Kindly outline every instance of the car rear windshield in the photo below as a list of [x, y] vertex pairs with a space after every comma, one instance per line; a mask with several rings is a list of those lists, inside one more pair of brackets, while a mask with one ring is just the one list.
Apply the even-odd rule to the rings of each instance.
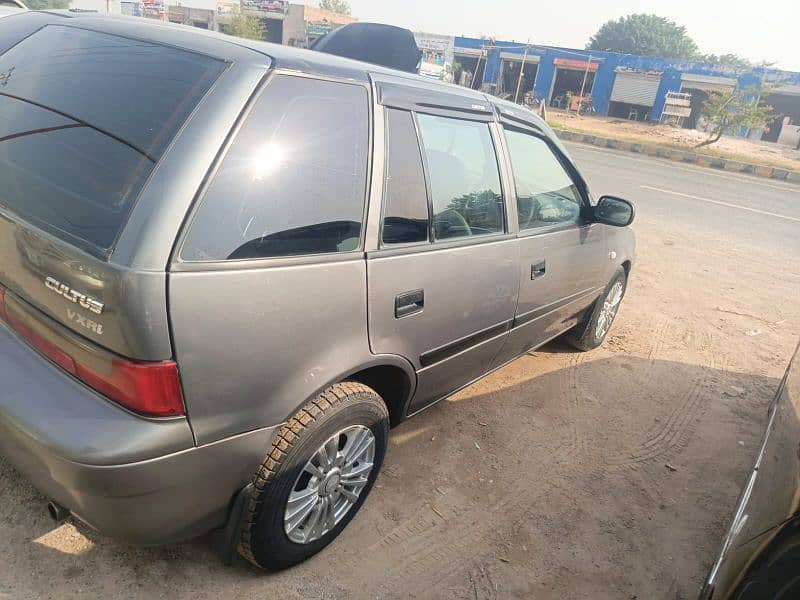
[[36, 32], [0, 55], [0, 206], [54, 235], [100, 256], [108, 256], [145, 182], [180, 127], [222, 71], [226, 63], [205, 56], [165, 46], [71, 27], [50, 25]]

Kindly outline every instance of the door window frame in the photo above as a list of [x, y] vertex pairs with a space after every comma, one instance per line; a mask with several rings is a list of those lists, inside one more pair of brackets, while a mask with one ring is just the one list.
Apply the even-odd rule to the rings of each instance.
[[[367, 251], [367, 256], [388, 256], [441, 250], [466, 246], [472, 246], [511, 239], [516, 236], [516, 211], [510, 211], [513, 187], [513, 181], [508, 178], [507, 154], [502, 133], [495, 118], [487, 119], [487, 115], [480, 113], [473, 113], [448, 107], [395, 106], [391, 104], [379, 105], [376, 114], [383, 117], [383, 125], [376, 123], [376, 130], [381, 129], [384, 137], [383, 148], [383, 155], [380, 166], [375, 160], [375, 168], [382, 168], [380, 187], [380, 207], [377, 231], [377, 250]], [[466, 236], [452, 239], [436, 240], [430, 174], [430, 170], [418, 119], [419, 113], [442, 118], [483, 124], [488, 128], [499, 178], [503, 204], [503, 231], [477, 236]], [[388, 155], [388, 110], [399, 110], [411, 113], [420, 154], [424, 177], [428, 210], [428, 239], [424, 241], [384, 245], [382, 238], [383, 224], [386, 211], [386, 159]], [[516, 203], [516, 195], [512, 196]]]

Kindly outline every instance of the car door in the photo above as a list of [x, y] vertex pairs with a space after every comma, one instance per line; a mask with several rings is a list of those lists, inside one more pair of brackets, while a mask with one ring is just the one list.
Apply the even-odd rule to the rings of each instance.
[[479, 120], [389, 108], [385, 111], [386, 133], [386, 168], [379, 248], [367, 254], [369, 329], [372, 352], [403, 355], [414, 365], [418, 374], [417, 390], [407, 412], [414, 413], [485, 374], [504, 344], [514, 316], [518, 289], [517, 240], [507, 231], [505, 201], [496, 149], [497, 141], [485, 114]]
[[585, 186], [568, 160], [547, 137], [525, 129], [504, 125], [504, 136], [513, 179], [519, 229], [519, 300], [508, 342], [495, 361], [499, 365], [534, 347], [539, 346], [573, 326], [600, 293], [606, 276], [605, 236], [603, 226], [592, 222], [590, 205]]

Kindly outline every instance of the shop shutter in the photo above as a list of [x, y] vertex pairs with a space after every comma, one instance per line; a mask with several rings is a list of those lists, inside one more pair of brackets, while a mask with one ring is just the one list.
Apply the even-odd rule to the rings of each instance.
[[621, 72], [617, 72], [611, 96], [611, 101], [622, 102], [626, 103], [651, 107], [654, 105], [661, 79], [661, 75], [639, 73]]
[[684, 73], [681, 78], [682, 84], [682, 89], [697, 89], [709, 92], [725, 92], [731, 90], [736, 86], [737, 82], [736, 78], [731, 78], [716, 76], [698, 75], [694, 74]]

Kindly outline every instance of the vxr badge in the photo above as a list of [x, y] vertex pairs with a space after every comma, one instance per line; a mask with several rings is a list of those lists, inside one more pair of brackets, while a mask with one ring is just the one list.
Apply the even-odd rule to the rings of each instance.
[[52, 277], [47, 277], [45, 281], [45, 286], [50, 290], [60, 295], [70, 301], [96, 314], [102, 314], [104, 308], [104, 304], [79, 292], [60, 282]]

